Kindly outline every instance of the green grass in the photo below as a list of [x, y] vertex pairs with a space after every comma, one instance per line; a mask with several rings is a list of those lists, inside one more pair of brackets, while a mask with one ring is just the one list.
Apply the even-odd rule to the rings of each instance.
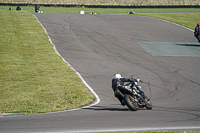
[[200, 14], [200, 13], [156, 13], [154, 14], [143, 14], [144, 16], [148, 16], [157, 18], [170, 21], [171, 22], [173, 22], [183, 26], [194, 30], [195, 27], [197, 23], [200, 23], [200, 17], [198, 17]]
[[[75, 14], [79, 14], [81, 10], [85, 11], [86, 14], [88, 14], [95, 11], [98, 13], [127, 13], [133, 10], [134, 11], [137, 13], [169, 13], [186, 12], [191, 12], [195, 13], [196, 12], [200, 12], [200, 8], [78, 8], [60, 7], [40, 7], [40, 10], [43, 10], [45, 14], [46, 13], [66, 13]], [[34, 12], [34, 7], [32, 6], [22, 6], [22, 9], [27, 11], [30, 12]], [[16, 6], [4, 6], [0, 6], [0, 9], [4, 9], [8, 10], [10, 8], [8, 7], [12, 7], [13, 10], [16, 10]]]
[[0, 37], [0, 113], [20, 112], [31, 113], [51, 112], [53, 111], [64, 110], [79, 107], [93, 102], [94, 98], [92, 94], [88, 90], [75, 73], [55, 52], [52, 45], [49, 41], [47, 36], [35, 17], [31, 14], [25, 11], [14, 11], [4, 10], [0, 9], [0, 30], [1, 28]]

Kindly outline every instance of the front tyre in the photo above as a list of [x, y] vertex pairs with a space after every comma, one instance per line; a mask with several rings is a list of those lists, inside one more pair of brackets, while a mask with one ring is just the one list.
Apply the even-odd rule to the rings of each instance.
[[153, 108], [152, 104], [150, 100], [146, 100], [146, 104], [145, 107], [149, 110], [151, 110]]
[[130, 110], [135, 111], [139, 110], [138, 109], [138, 104], [132, 96], [127, 94], [127, 95], [124, 96], [124, 101], [125, 99], [126, 104]]

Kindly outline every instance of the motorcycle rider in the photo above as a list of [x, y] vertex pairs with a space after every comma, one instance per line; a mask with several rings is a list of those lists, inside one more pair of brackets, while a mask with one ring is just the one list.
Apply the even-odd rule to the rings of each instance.
[[40, 6], [37, 4], [35, 6], [35, 12], [37, 12], [38, 14]]
[[18, 10], [22, 10], [20, 6], [18, 5], [16, 9], [16, 10], [20, 11]]
[[[140, 79], [129, 78], [125, 78], [121, 76], [122, 75], [118, 73], [116, 74], [115, 74], [113, 79], [112, 80], [112, 88], [114, 92], [115, 98], [116, 96], [121, 103], [121, 105], [123, 105], [124, 107], [125, 103], [124, 99], [122, 95], [120, 95], [120, 90], [118, 90], [122, 87], [124, 87], [124, 82], [140, 82]], [[141, 95], [145, 93], [144, 92], [143, 90], [139, 90], [141, 93]]]
[[194, 35], [199, 41], [200, 29], [200, 24], [198, 22], [196, 27], [195, 28]]

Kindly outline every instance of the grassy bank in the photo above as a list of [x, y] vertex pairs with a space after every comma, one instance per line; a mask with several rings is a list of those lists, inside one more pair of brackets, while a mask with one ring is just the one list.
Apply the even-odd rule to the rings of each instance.
[[153, 17], [165, 20], [168, 20], [169, 21], [183, 26], [194, 30], [196, 25], [198, 24], [196, 23], [200, 23], [200, 17], [196, 17], [200, 15], [200, 13], [156, 13], [154, 14], [143, 14], [141, 15]]
[[[95, 11], [98, 13], [127, 13], [133, 10], [134, 12], [139, 13], [175, 13], [186, 12], [199, 13], [200, 11], [200, 9], [198, 8], [78, 8], [60, 7], [40, 7], [40, 10], [43, 10], [45, 14], [46, 13], [66, 13], [75, 14], [79, 14], [81, 10], [85, 11], [86, 14], [88, 14]], [[22, 6], [22, 9], [29, 12], [34, 12], [34, 7], [32, 6]], [[13, 10], [16, 10], [16, 6], [4, 6], [0, 6], [0, 9], [4, 9], [7, 10], [11, 7], [12, 7]]]
[[25, 11], [14, 11], [4, 10], [0, 9], [0, 30], [1, 28], [0, 37], [0, 105], [0, 113], [20, 112], [31, 113], [51, 112], [52, 111], [64, 110], [79, 107], [91, 103], [94, 99], [93, 95], [91, 94], [75, 73], [55, 52], [52, 47], [49, 41], [47, 36], [35, 17], [31, 14]]
[[[200, 18], [198, 17], [200, 13], [200, 8], [75, 8], [57, 7], [42, 7], [39, 9], [44, 11], [44, 13], [62, 13], [79, 14], [81, 10], [85, 11], [86, 14], [90, 14], [90, 13], [95, 11], [99, 14], [104, 13], [127, 13], [131, 11], [131, 10], [137, 13], [142, 13], [138, 15], [141, 15], [153, 17], [154, 17], [170, 21], [184, 26], [193, 30], [196, 25], [196, 24], [200, 22]], [[27, 11], [30, 12], [34, 12], [34, 7], [23, 6], [22, 9]], [[0, 9], [4, 9], [8, 10], [10, 8], [7, 6], [0, 6]], [[13, 6], [12, 8], [15, 10], [17, 8]]]

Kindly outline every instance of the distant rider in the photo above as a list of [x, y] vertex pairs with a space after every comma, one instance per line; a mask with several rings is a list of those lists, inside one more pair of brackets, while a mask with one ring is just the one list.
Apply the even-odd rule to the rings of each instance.
[[40, 6], [38, 4], [36, 5], [35, 6], [35, 12], [37, 12], [38, 14]]
[[195, 28], [194, 35], [199, 41], [200, 29], [200, 24], [198, 22], [196, 27]]
[[18, 5], [16, 9], [17, 10], [22, 10], [20, 6]]
[[[116, 96], [121, 103], [121, 105], [123, 105], [124, 107], [125, 103], [122, 96], [120, 94], [120, 90], [118, 90], [122, 87], [123, 89], [124, 85], [124, 82], [139, 82], [140, 80], [141, 79], [128, 78], [124, 78], [119, 74], [115, 74], [113, 79], [112, 80], [112, 88], [114, 92], [115, 98]], [[142, 93], [144, 93], [143, 90], [142, 91], [141, 89]]]

